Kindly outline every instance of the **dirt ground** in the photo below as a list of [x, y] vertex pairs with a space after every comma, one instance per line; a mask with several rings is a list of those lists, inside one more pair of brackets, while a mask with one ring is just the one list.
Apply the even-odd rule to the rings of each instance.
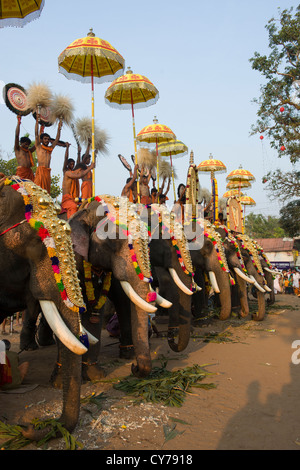
[[[103, 331], [101, 362], [107, 371], [106, 381], [83, 384], [81, 391], [81, 398], [104, 393], [101, 407], [89, 402], [82, 402], [79, 424], [73, 434], [85, 450], [142, 451], [231, 450], [299, 450], [300, 442], [300, 367], [297, 363], [297, 350], [292, 347], [293, 342], [300, 339], [300, 298], [290, 295], [277, 295], [275, 305], [268, 308], [268, 313], [263, 322], [253, 322], [250, 317], [239, 319], [235, 316], [224, 322], [215, 319], [208, 325], [193, 328], [188, 348], [182, 353], [175, 353], [170, 350], [165, 336], [167, 326], [162, 317], [157, 325], [162, 337], [152, 336], [150, 340], [153, 365], [161, 365], [160, 358], [167, 358], [167, 369], [174, 370], [197, 364], [212, 374], [202, 381], [216, 385], [211, 389], [193, 388], [181, 407], [170, 407], [149, 402], [136, 405], [135, 399], [113, 388], [111, 379], [129, 376], [132, 361], [127, 362], [118, 358], [118, 340], [109, 336], [106, 330]], [[41, 418], [58, 417], [61, 411], [62, 391], [50, 387], [49, 380], [53, 364], [56, 358], [56, 346], [50, 346], [34, 352], [22, 352], [20, 356], [21, 362], [29, 360], [30, 364], [29, 372], [25, 380], [23, 393], [4, 393], [0, 392], [0, 420], [5, 423], [16, 424], [30, 421], [35, 417]], [[20, 326], [14, 324], [15, 333], [0, 337], [11, 340], [13, 350], [18, 352]], [[45, 446], [46, 450], [58, 450], [66, 448], [63, 439], [54, 439]], [[220, 333], [226, 336], [214, 336], [225, 340], [213, 342], [205, 340], [207, 332], [211, 336]], [[29, 444], [23, 450], [37, 450], [35, 444]]]

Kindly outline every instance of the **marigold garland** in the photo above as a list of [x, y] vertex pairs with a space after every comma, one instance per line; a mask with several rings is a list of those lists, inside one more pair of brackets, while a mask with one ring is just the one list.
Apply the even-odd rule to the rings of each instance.
[[94, 310], [100, 310], [106, 302], [108, 293], [111, 285], [111, 279], [112, 273], [110, 272], [106, 274], [103, 281], [103, 285], [102, 292], [98, 300], [97, 305], [96, 302], [94, 288], [92, 282], [92, 267], [91, 263], [87, 262], [84, 259], [83, 264], [84, 268], [85, 284], [86, 293], [89, 304], [94, 305]]
[[72, 303], [68, 297], [62, 278], [59, 266], [59, 260], [57, 256], [56, 247], [54, 240], [42, 222], [37, 220], [32, 217], [33, 207], [30, 201], [30, 197], [25, 188], [18, 183], [15, 183], [11, 180], [7, 178], [4, 184], [11, 187], [22, 195], [24, 201], [25, 207], [25, 217], [30, 226], [35, 230], [45, 246], [52, 265], [52, 269], [57, 286], [60, 293], [61, 297], [68, 308], [75, 312], [82, 314], [86, 311], [86, 307], [78, 307]]

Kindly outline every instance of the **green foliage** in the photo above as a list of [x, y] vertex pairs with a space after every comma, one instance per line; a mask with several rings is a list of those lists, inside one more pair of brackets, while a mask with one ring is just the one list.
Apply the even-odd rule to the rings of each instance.
[[280, 210], [280, 217], [279, 221], [281, 226], [288, 235], [288, 236], [293, 237], [300, 236], [300, 199], [288, 203], [288, 204]]
[[269, 193], [270, 199], [279, 199], [282, 203], [295, 197], [300, 197], [300, 171], [292, 171], [283, 173], [279, 168], [277, 170], [270, 172], [266, 175], [266, 189]]
[[282, 238], [286, 235], [284, 230], [280, 224], [279, 218], [272, 216], [268, 216], [266, 217], [261, 214], [255, 214], [251, 212], [246, 218], [245, 225], [245, 231], [250, 237], [255, 239], [260, 238]]
[[164, 362], [161, 367], [155, 367], [146, 379], [139, 379], [132, 376], [126, 378], [114, 385], [114, 388], [123, 391], [129, 395], [137, 396], [142, 400], [155, 403], [162, 403], [167, 406], [181, 407], [183, 403], [186, 395], [190, 391], [191, 387], [213, 388], [215, 384], [197, 384], [210, 374], [198, 365], [188, 367], [172, 372], [166, 370], [166, 362]]
[[[266, 27], [269, 34], [269, 43], [270, 53], [267, 57], [256, 52], [250, 60], [253, 69], [259, 71], [264, 78], [265, 83], [261, 87], [261, 98], [253, 100], [259, 105], [257, 124], [252, 128], [252, 134], [263, 133], [269, 138], [271, 147], [278, 150], [279, 156], [287, 155], [294, 164], [300, 157], [299, 133], [300, 117], [299, 113], [300, 107], [300, 100], [296, 96], [296, 81], [300, 76], [300, 64], [299, 60], [300, 48], [300, 6], [299, 4], [293, 17], [293, 8], [282, 11], [278, 9], [279, 19], [271, 18]], [[280, 150], [282, 145], [286, 147], [284, 151]]]
[[[11, 176], [16, 174], [17, 165], [17, 161], [16, 158], [12, 158], [8, 160], [5, 160], [0, 158], [0, 172], [4, 173], [7, 176]], [[56, 200], [57, 198], [62, 192], [60, 185], [60, 176], [56, 175], [52, 175], [51, 178], [51, 197]], [[37, 165], [37, 158], [35, 154], [36, 153], [33, 153], [33, 157], [34, 163], [33, 172], [35, 173]]]

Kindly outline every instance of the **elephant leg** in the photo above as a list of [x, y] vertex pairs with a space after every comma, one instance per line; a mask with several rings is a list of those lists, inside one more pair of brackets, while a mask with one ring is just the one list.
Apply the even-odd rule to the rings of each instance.
[[20, 335], [20, 350], [35, 350], [39, 347], [35, 339], [37, 319], [40, 312], [40, 307], [39, 302], [32, 298], [27, 300], [27, 307], [24, 313], [24, 316], [22, 328]]
[[40, 319], [39, 324], [37, 330], [37, 340], [39, 345], [42, 346], [47, 346], [55, 344], [55, 341], [53, 336], [53, 332], [45, 318], [43, 314], [42, 313]]
[[100, 315], [88, 314], [84, 314], [82, 320], [82, 325], [94, 336], [99, 340], [96, 344], [90, 344], [87, 353], [82, 356], [82, 377], [84, 381], [94, 381], [102, 378], [106, 375], [104, 371], [98, 364], [101, 346], [101, 334], [103, 322], [103, 315], [100, 311]]
[[112, 279], [110, 293], [110, 297], [114, 304], [118, 319], [120, 330], [120, 344], [119, 357], [125, 359], [132, 359], [135, 355], [133, 344], [131, 322], [131, 303], [121, 286], [120, 282], [112, 276]]

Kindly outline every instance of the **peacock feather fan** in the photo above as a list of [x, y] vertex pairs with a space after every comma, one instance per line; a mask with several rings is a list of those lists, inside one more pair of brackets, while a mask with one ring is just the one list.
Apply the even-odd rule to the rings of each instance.
[[74, 107], [72, 102], [70, 98], [66, 96], [60, 95], [54, 95], [53, 98], [51, 105], [51, 115], [52, 121], [53, 123], [60, 120], [69, 125], [72, 121], [73, 119], [73, 115]]
[[42, 107], [46, 108], [51, 106], [52, 102], [52, 93], [50, 89], [47, 84], [41, 83], [32, 83], [27, 90], [27, 100], [28, 106], [34, 113], [37, 109], [37, 107]]

